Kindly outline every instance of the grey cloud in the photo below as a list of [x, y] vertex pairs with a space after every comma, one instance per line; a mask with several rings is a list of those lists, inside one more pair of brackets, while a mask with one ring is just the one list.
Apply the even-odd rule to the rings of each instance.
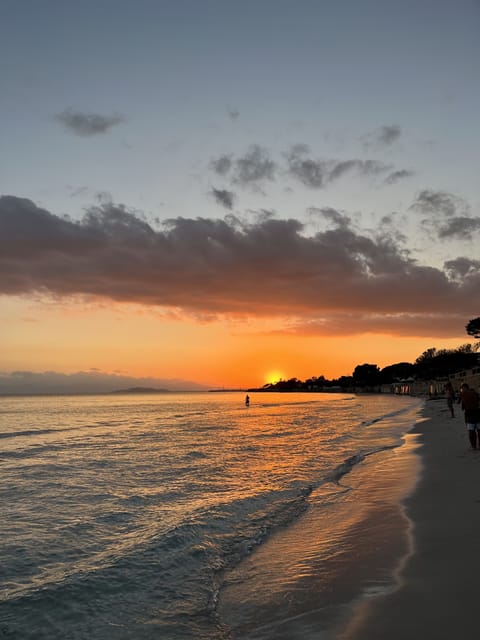
[[480, 230], [480, 217], [475, 217], [459, 216], [457, 217], [451, 218], [444, 223], [437, 226], [438, 237], [444, 239], [457, 237], [469, 240], [473, 239], [475, 233]]
[[375, 237], [380, 239], [386, 243], [392, 242], [399, 247], [406, 244], [407, 240], [407, 236], [401, 232], [398, 227], [398, 223], [395, 222], [395, 214], [390, 214], [382, 217], [375, 233]]
[[419, 211], [423, 213], [430, 213], [436, 215], [440, 215], [448, 217], [456, 215], [460, 212], [468, 211], [468, 207], [463, 199], [447, 192], [430, 190], [423, 190], [417, 194], [416, 198], [410, 207], [411, 210]]
[[261, 182], [265, 180], [274, 180], [276, 168], [276, 164], [269, 156], [268, 152], [258, 145], [252, 145], [244, 156], [236, 160], [234, 171], [233, 181], [239, 184], [244, 185]]
[[332, 181], [343, 176], [346, 172], [355, 171], [361, 175], [370, 175], [374, 176], [384, 172], [390, 167], [379, 162], [371, 160], [362, 160], [354, 159], [352, 160], [335, 162], [330, 170], [329, 181]]
[[310, 151], [309, 147], [305, 145], [294, 145], [287, 156], [288, 169], [291, 175], [298, 179], [307, 186], [314, 188], [320, 188], [324, 186], [328, 178], [328, 165], [326, 161], [314, 160], [306, 156]]
[[380, 143], [385, 145], [389, 145], [398, 139], [401, 135], [401, 130], [400, 126], [396, 125], [387, 125], [380, 128], [377, 133], [377, 138]]
[[240, 114], [240, 112], [236, 109], [231, 107], [227, 107], [227, 111], [229, 118], [233, 121], [237, 120], [239, 118]]
[[458, 281], [470, 276], [475, 276], [480, 274], [480, 260], [474, 260], [463, 257], [459, 257], [455, 259], [445, 262], [444, 267], [450, 278]]
[[136, 212], [112, 203], [103, 203], [89, 210], [79, 222], [57, 217], [26, 199], [4, 195], [0, 200], [0, 293], [10, 295], [37, 293], [65, 296], [80, 295], [184, 310], [195, 313], [216, 314], [290, 316], [311, 314], [452, 314], [472, 314], [480, 287], [480, 274], [471, 272], [460, 283], [440, 269], [419, 265], [391, 238], [373, 237], [350, 228], [345, 218], [333, 210], [325, 209], [323, 215], [337, 226], [307, 237], [304, 225], [294, 219], [280, 220], [268, 215], [249, 222], [228, 215], [224, 220], [176, 218], [165, 223], [156, 231]]
[[232, 191], [217, 189], [213, 187], [212, 188], [211, 192], [216, 202], [222, 206], [226, 208], [232, 210], [235, 198], [235, 194]]
[[214, 160], [210, 163], [211, 168], [219, 175], [224, 176], [231, 170], [232, 166], [232, 156], [225, 154]]
[[401, 137], [402, 131], [399, 125], [394, 124], [392, 125], [385, 125], [362, 137], [363, 142], [366, 147], [374, 147], [378, 148], [392, 145], [395, 142]]
[[312, 207], [308, 209], [308, 213], [312, 215], [319, 215], [327, 221], [333, 223], [337, 228], [348, 229], [351, 224], [351, 218], [335, 209], [329, 207], [325, 207], [321, 208]]
[[391, 173], [386, 177], [384, 182], [387, 184], [394, 184], [401, 180], [414, 176], [415, 172], [407, 170], [398, 170]]
[[70, 108], [60, 113], [55, 115], [55, 119], [62, 123], [70, 131], [79, 136], [86, 137], [105, 133], [114, 126], [125, 121], [125, 117], [119, 114], [114, 114], [109, 116], [93, 113], [88, 113], [74, 110]]
[[471, 240], [476, 232], [480, 230], [480, 218], [469, 215], [470, 207], [464, 199], [448, 192], [428, 190], [422, 190], [417, 196], [410, 209], [430, 215], [420, 222], [428, 231], [436, 234], [438, 238], [443, 240], [456, 237]]
[[294, 145], [287, 155], [288, 170], [291, 175], [299, 180], [308, 187], [315, 188], [321, 188], [351, 172], [355, 172], [361, 175], [377, 175], [389, 169], [387, 165], [371, 160], [366, 160], [352, 159], [343, 161], [329, 160], [316, 160], [309, 157], [310, 151], [309, 147], [305, 145]]
[[258, 185], [267, 180], [271, 181], [275, 179], [275, 174], [277, 167], [276, 163], [271, 159], [266, 149], [258, 145], [251, 145], [243, 157], [235, 158], [230, 154], [224, 154], [211, 161], [210, 166], [218, 175], [225, 176], [230, 173], [230, 178], [233, 183], [243, 186], [258, 187]]
[[50, 371], [41, 373], [28, 371], [17, 371], [5, 374], [0, 374], [0, 394], [34, 394], [57, 393], [105, 393], [137, 387], [160, 389], [166, 389], [174, 391], [198, 390], [205, 389], [205, 386], [190, 381], [178, 379], [138, 378], [117, 374], [109, 374], [93, 369], [88, 371], [66, 374]]
[[417, 264], [392, 238], [370, 237], [349, 227], [347, 218], [333, 209], [324, 209], [322, 215], [336, 227], [307, 236], [304, 225], [294, 219], [278, 220], [269, 213], [249, 222], [228, 215], [224, 220], [176, 218], [168, 221], [157, 231], [135, 211], [107, 202], [91, 208], [78, 223], [56, 216], [26, 199], [6, 195], [0, 199], [0, 294], [49, 293], [56, 296], [84, 295], [185, 310], [201, 314], [284, 315], [331, 313], [421, 314], [426, 313], [474, 313], [473, 304], [480, 288], [480, 273], [473, 273], [460, 283], [441, 270]]

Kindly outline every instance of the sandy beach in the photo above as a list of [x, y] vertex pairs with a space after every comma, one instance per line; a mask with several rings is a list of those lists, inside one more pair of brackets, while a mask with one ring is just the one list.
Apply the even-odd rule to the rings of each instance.
[[420, 434], [422, 466], [421, 476], [414, 492], [405, 502], [406, 512], [413, 523], [413, 552], [401, 573], [399, 587], [392, 593], [361, 602], [348, 629], [341, 637], [346, 640], [404, 639], [409, 638], [438, 640], [456, 638], [471, 640], [479, 637], [478, 590], [480, 571], [480, 554], [478, 550], [478, 535], [480, 531], [480, 452], [470, 449], [460, 406], [455, 407], [455, 418], [451, 418], [444, 400], [426, 401], [424, 413], [427, 420], [418, 424], [415, 431]]

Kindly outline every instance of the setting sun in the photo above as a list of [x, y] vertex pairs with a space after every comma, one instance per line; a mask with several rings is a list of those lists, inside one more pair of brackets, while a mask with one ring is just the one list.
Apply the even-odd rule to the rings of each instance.
[[277, 370], [273, 370], [265, 375], [265, 383], [268, 384], [272, 384], [284, 379], [285, 375]]

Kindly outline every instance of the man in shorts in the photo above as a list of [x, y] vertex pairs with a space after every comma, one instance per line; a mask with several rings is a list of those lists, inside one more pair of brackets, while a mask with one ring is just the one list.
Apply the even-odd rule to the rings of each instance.
[[467, 383], [463, 383], [461, 386], [460, 396], [462, 409], [463, 409], [465, 417], [465, 422], [469, 438], [469, 441], [472, 449], [477, 449], [477, 438], [478, 440], [478, 448], [480, 448], [480, 419], [479, 398], [477, 392], [473, 389], [471, 389]]

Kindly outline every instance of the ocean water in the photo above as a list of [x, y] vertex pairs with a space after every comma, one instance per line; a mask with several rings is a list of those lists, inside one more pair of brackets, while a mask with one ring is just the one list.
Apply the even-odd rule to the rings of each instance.
[[[243, 406], [244, 393], [220, 393], [23, 397], [0, 397], [0, 638], [24, 640], [203, 640], [297, 637], [292, 629], [307, 625], [312, 638], [327, 637], [328, 628], [367, 587], [373, 591], [392, 580], [391, 562], [383, 563], [383, 554], [393, 559], [403, 552], [393, 532], [399, 523], [392, 521], [387, 529], [377, 495], [386, 496], [378, 475], [400, 491], [406, 490], [393, 471], [407, 445], [408, 433], [419, 418], [421, 400], [387, 395], [252, 393], [250, 407]], [[369, 526], [377, 550], [373, 553], [370, 544], [357, 545]], [[391, 545], [377, 536], [391, 536]]]

